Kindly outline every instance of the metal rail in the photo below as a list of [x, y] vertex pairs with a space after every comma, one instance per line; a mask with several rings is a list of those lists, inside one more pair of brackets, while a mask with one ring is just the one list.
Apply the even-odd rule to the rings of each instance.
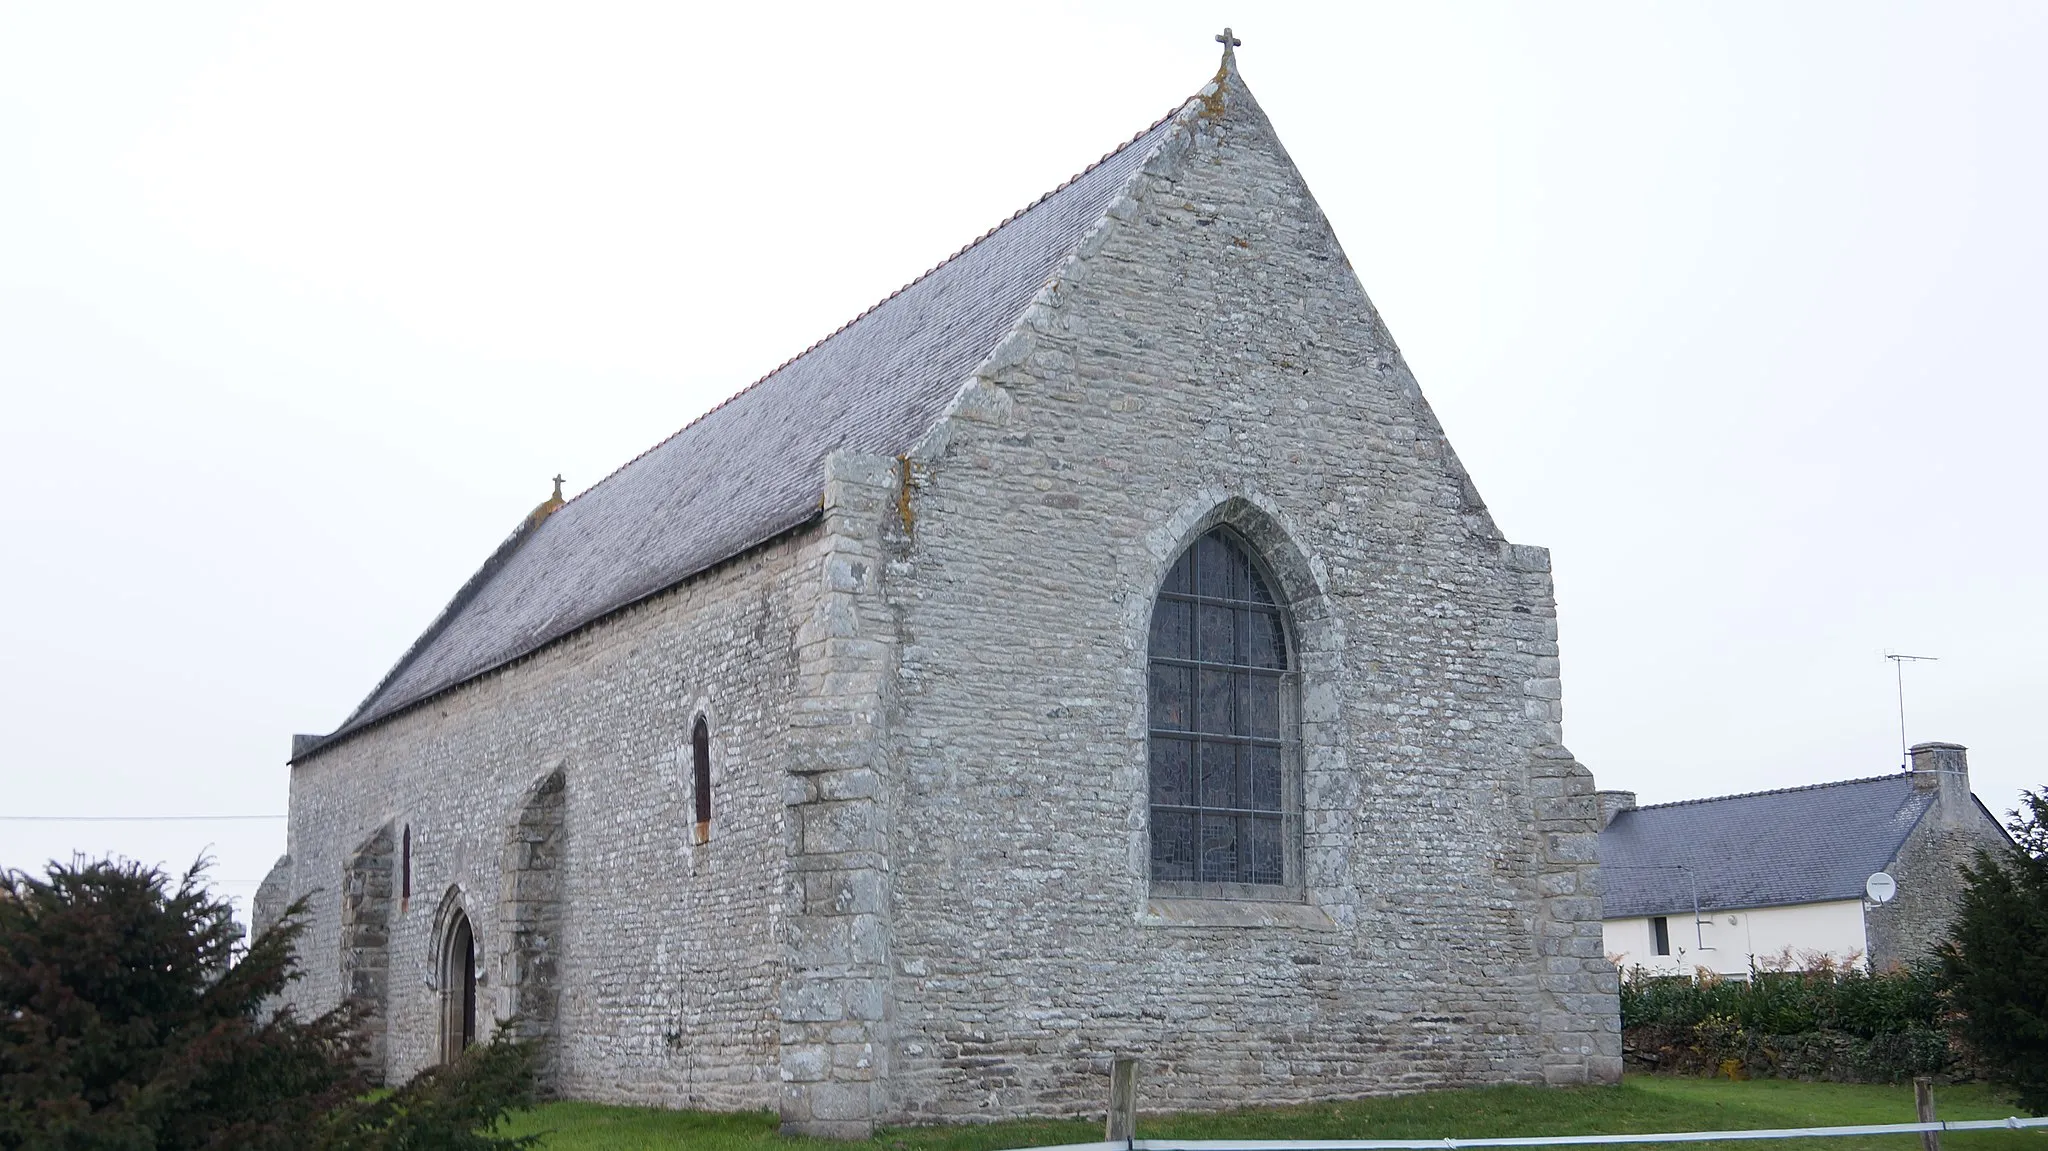
[[1140, 1139], [1058, 1145], [1021, 1149], [1015, 1151], [1448, 1151], [1466, 1148], [1534, 1147], [1682, 1143], [1951, 1132], [2004, 1129], [2048, 1128], [2048, 1118], [2011, 1117], [1991, 1120], [1943, 1121], [1848, 1126], [1694, 1132], [1476, 1138], [1349, 1140], [1204, 1140]]

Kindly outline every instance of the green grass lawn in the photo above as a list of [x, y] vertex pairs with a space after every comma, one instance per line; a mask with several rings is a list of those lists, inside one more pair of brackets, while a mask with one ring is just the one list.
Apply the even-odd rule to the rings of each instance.
[[[1515, 1087], [1436, 1092], [1335, 1104], [1253, 1109], [1216, 1114], [1139, 1117], [1139, 1138], [1244, 1139], [1434, 1138], [1747, 1129], [1910, 1122], [1915, 1118], [1911, 1088], [1779, 1081], [1731, 1081], [1633, 1076], [1619, 1087], [1563, 1090]], [[1020, 1121], [978, 1126], [886, 1129], [866, 1144], [839, 1144], [781, 1138], [772, 1113], [715, 1114], [558, 1102], [518, 1116], [512, 1133], [546, 1132], [542, 1146], [553, 1151], [619, 1151], [686, 1147], [696, 1151], [814, 1151], [991, 1151], [1101, 1139], [1102, 1121]], [[1918, 1135], [1679, 1145], [1722, 1151], [1768, 1151], [1771, 1147], [1815, 1151], [1919, 1151]], [[1938, 1086], [1937, 1109], [1944, 1119], [2002, 1119], [2016, 1110], [1980, 1085]], [[1955, 1133], [1943, 1137], [1944, 1151], [2048, 1151], [2048, 1130]]]

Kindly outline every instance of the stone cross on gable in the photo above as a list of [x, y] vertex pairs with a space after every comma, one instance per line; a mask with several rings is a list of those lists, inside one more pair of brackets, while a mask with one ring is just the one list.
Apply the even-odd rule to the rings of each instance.
[[559, 474], [553, 478], [554, 489], [553, 499], [559, 501], [563, 499], [563, 495], [562, 486], [564, 482], [564, 477]]
[[1234, 48], [1242, 45], [1242, 41], [1234, 36], [1230, 28], [1226, 27], [1221, 34], [1213, 38], [1224, 46], [1224, 54], [1227, 58], [1234, 56]]

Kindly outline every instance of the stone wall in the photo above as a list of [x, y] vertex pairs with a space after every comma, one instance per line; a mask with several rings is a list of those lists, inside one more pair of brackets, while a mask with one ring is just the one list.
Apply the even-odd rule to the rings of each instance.
[[522, 806], [508, 836], [502, 866], [498, 921], [504, 927], [506, 952], [499, 965], [506, 982], [507, 1023], [519, 1037], [540, 1043], [536, 1079], [543, 1091], [554, 1091], [561, 1085], [560, 1038], [557, 1022], [561, 989], [560, 953], [565, 948], [567, 836], [565, 774], [559, 769], [542, 778]]
[[1591, 773], [1556, 744], [1540, 746], [1531, 767], [1531, 786], [1536, 798], [1536, 890], [1540, 897], [1537, 938], [1542, 965], [1539, 980], [1543, 1000], [1539, 1034], [1542, 1042], [1541, 1069], [1545, 1082], [1562, 1085], [1615, 1081], [1620, 1075], [1619, 973], [1605, 955], [1598, 845], [1599, 828], [1606, 822]]
[[1916, 828], [1897, 857], [1886, 869], [1899, 883], [1896, 897], [1885, 905], [1865, 905], [1865, 934], [1872, 969], [1883, 970], [1925, 962], [1947, 935], [1960, 906], [1964, 886], [1960, 866], [1974, 861], [1976, 852], [2005, 846], [1994, 825], [1987, 818], [1981, 831], [1943, 826], [1929, 819]]
[[382, 1084], [387, 1065], [390, 988], [390, 941], [395, 901], [394, 858], [397, 840], [388, 821], [356, 846], [344, 862], [341, 891], [339, 969], [342, 1001], [353, 1009], [368, 1039], [364, 1055], [372, 1085]]
[[895, 460], [836, 453], [826, 463], [825, 523], [803, 571], [816, 584], [812, 610], [799, 631], [800, 701], [790, 716], [792, 733], [786, 792], [786, 981], [781, 994], [781, 1112], [786, 1130], [824, 1137], [865, 1137], [886, 1106], [892, 1051], [892, 1001], [889, 959], [892, 841], [884, 751], [897, 647], [893, 615], [879, 592], [886, 556], [881, 545], [884, 523], [896, 506]]
[[1964, 748], [1954, 744], [1921, 744], [1912, 749], [1916, 785], [1936, 793], [1936, 800], [1885, 870], [1897, 881], [1897, 895], [1886, 904], [1865, 904], [1865, 933], [1872, 967], [1879, 970], [1925, 962], [1947, 935], [1960, 906], [1965, 885], [1960, 866], [1974, 862], [1977, 852], [2010, 849], [2011, 843], [1998, 823], [1971, 795]]
[[252, 902], [251, 915], [252, 940], [279, 923], [289, 906], [292, 897], [291, 862], [288, 854], [278, 859], [259, 885]]
[[[340, 973], [331, 951], [339, 937], [344, 855], [376, 827], [411, 827], [414, 899], [390, 927], [389, 1071], [401, 1079], [434, 1061], [439, 1040], [434, 923], [459, 906], [472, 920], [484, 976], [479, 988], [480, 1031], [531, 1000], [534, 915], [554, 916], [555, 1030], [551, 1069], [563, 1094], [596, 1100], [729, 1109], [773, 1107], [779, 1096], [778, 998], [782, 965], [783, 781], [797, 663], [798, 570], [809, 543], [802, 533], [767, 544], [652, 600], [622, 611], [536, 654], [313, 754], [293, 768], [290, 837], [293, 895], [314, 892], [303, 980], [291, 993], [305, 1010], [324, 1010], [340, 1000]], [[715, 806], [708, 843], [692, 845], [690, 729], [698, 714], [709, 717]], [[531, 843], [542, 856], [566, 843], [558, 871], [542, 878], [505, 863], [537, 818], [544, 825], [558, 803], [561, 828]]]
[[[912, 454], [884, 586], [900, 615], [899, 715], [891, 723], [896, 1047], [886, 1119], [921, 1120], [1088, 1113], [1101, 1107], [1112, 1056], [1140, 1055], [1147, 1108], [1198, 1108], [1507, 1081], [1613, 1081], [1620, 1068], [1614, 973], [1601, 956], [1592, 782], [1561, 747], [1558, 651], [1547, 555], [1503, 542], [1264, 116], [1234, 82], [1202, 102], [1186, 134], [1151, 165], [961, 397], [952, 418]], [[1300, 671], [1304, 905], [1158, 905], [1147, 893], [1146, 632], [1154, 591], [1177, 553], [1215, 523], [1229, 523], [1263, 552], [1291, 603]]]

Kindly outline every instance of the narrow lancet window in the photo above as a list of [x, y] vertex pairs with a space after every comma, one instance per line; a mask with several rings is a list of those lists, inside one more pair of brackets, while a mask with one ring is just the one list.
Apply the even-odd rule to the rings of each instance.
[[401, 895], [401, 911], [407, 909], [412, 892], [412, 835], [408, 824], [403, 828], [400, 871]]
[[706, 718], [698, 716], [692, 733], [693, 785], [695, 816], [694, 841], [701, 844], [708, 841], [709, 829], [712, 813], [712, 801], [710, 759], [710, 738]]
[[1294, 699], [1285, 613], [1264, 566], [1245, 543], [1226, 527], [1203, 535], [1171, 568], [1155, 601], [1150, 638], [1149, 772], [1152, 880], [1156, 891], [1209, 897], [1272, 898], [1298, 886]]

